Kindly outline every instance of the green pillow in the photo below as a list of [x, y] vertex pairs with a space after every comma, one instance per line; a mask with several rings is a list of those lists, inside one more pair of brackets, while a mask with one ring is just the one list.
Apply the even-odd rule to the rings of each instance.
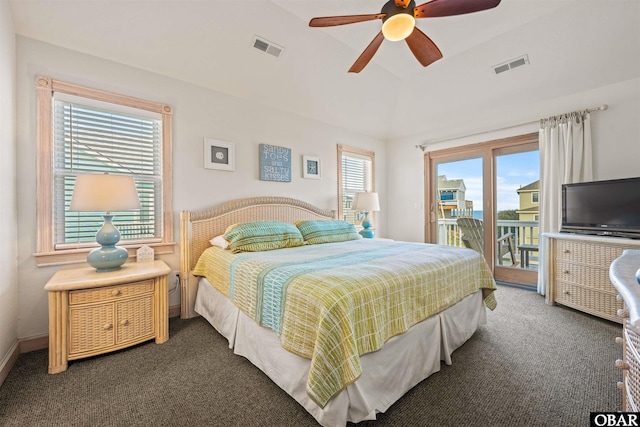
[[228, 241], [230, 250], [235, 253], [246, 251], [250, 252], [265, 251], [282, 248], [300, 246], [304, 244], [304, 239], [295, 225], [281, 222], [260, 221], [255, 222], [236, 224], [229, 226], [225, 232], [224, 239]]
[[300, 231], [305, 241], [312, 244], [339, 242], [359, 239], [363, 237], [357, 233], [354, 225], [342, 220], [303, 220], [295, 223]]

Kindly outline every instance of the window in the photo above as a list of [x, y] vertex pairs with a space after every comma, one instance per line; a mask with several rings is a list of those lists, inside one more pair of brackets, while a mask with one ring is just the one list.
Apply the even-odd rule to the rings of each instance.
[[539, 192], [533, 192], [532, 195], [532, 203], [539, 203]]
[[338, 178], [339, 202], [338, 217], [346, 221], [354, 224], [359, 223], [361, 219], [352, 208], [355, 193], [367, 191], [371, 192], [375, 191], [374, 178], [374, 152], [338, 145]]
[[69, 212], [70, 201], [77, 175], [89, 173], [109, 173], [134, 176], [142, 209], [129, 212], [115, 212], [114, 222], [121, 232], [120, 245], [134, 250], [144, 244], [154, 247], [156, 253], [173, 253], [173, 228], [171, 210], [172, 199], [171, 178], [171, 110], [169, 106], [87, 88], [40, 77], [37, 79], [38, 105], [38, 238], [37, 259], [38, 265], [83, 261], [87, 251], [96, 246], [95, 234], [103, 222], [102, 213]]

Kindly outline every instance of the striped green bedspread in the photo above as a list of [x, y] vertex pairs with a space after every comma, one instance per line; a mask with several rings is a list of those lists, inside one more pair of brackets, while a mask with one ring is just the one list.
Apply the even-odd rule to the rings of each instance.
[[227, 296], [246, 314], [263, 326], [273, 329], [279, 336], [284, 349], [312, 360], [307, 385], [308, 395], [322, 407], [336, 394], [361, 375], [360, 355], [380, 349], [389, 338], [406, 332], [411, 326], [453, 305], [468, 295], [482, 289], [486, 307], [493, 309], [497, 306], [494, 296], [495, 283], [484, 258], [475, 251], [438, 245], [364, 239], [345, 242], [313, 245], [262, 252], [233, 254], [216, 247], [207, 249], [198, 262], [193, 274], [206, 277], [210, 283]]

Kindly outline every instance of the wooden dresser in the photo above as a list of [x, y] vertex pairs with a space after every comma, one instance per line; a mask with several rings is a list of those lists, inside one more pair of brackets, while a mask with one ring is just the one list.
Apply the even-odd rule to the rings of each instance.
[[624, 302], [625, 308], [619, 313], [624, 320], [623, 327], [623, 337], [615, 340], [623, 345], [623, 360], [616, 360], [616, 366], [623, 371], [623, 379], [619, 384], [623, 391], [623, 412], [638, 412], [640, 405], [640, 287], [635, 276], [640, 267], [640, 250], [625, 250], [620, 258], [616, 259], [612, 264], [610, 270], [611, 281]]
[[57, 271], [45, 286], [49, 296], [49, 373], [54, 374], [66, 370], [68, 361], [96, 355], [128, 347], [153, 338], [159, 344], [168, 340], [168, 298], [167, 279], [170, 269], [163, 261], [125, 263], [120, 270], [99, 273], [90, 267]]
[[548, 264], [546, 281], [547, 285], [546, 300], [548, 304], [560, 304], [622, 324], [622, 320], [618, 315], [618, 310], [623, 309], [623, 302], [616, 298], [617, 292], [611, 283], [609, 276], [609, 271], [611, 263], [622, 254], [625, 249], [640, 249], [640, 241], [628, 239], [610, 237], [590, 236], [562, 233], [543, 234], [548, 244], [548, 253], [545, 259]]

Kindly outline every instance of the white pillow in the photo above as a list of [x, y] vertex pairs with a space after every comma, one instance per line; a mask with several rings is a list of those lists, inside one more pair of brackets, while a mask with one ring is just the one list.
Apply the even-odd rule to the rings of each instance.
[[216, 246], [218, 246], [224, 249], [228, 249], [229, 247], [229, 243], [228, 241], [224, 239], [223, 235], [219, 235], [210, 240], [211, 245]]

